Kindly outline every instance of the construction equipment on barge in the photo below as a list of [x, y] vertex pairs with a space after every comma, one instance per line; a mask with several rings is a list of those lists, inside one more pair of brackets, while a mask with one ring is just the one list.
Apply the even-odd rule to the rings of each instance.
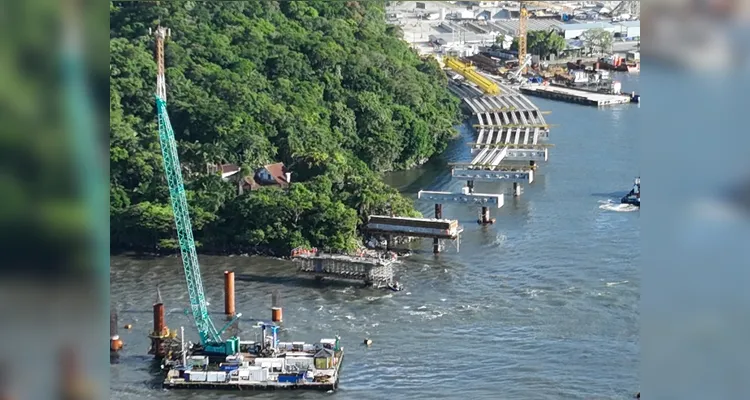
[[264, 323], [259, 326], [261, 330], [261, 338], [260, 342], [248, 341], [240, 341], [240, 352], [222, 358], [219, 363], [213, 362], [208, 356], [192, 352], [192, 345], [182, 342], [182, 348], [178, 355], [165, 366], [170, 367], [162, 386], [171, 389], [210, 389], [243, 390], [308, 389], [328, 391], [337, 389], [345, 350], [340, 345], [340, 337], [321, 339], [318, 343], [310, 344], [303, 342], [280, 342], [278, 335], [278, 326]]
[[221, 329], [216, 328], [208, 312], [191, 224], [178, 154], [176, 142], [166, 106], [166, 83], [164, 59], [164, 41], [171, 34], [167, 28], [159, 26], [154, 32], [156, 41], [157, 85], [155, 97], [157, 114], [159, 138], [166, 178], [168, 184], [177, 233], [193, 318], [199, 334], [203, 351], [208, 354], [231, 355], [239, 352], [239, 338], [235, 337], [223, 340], [221, 336], [223, 332], [237, 320], [242, 314], [238, 314]]

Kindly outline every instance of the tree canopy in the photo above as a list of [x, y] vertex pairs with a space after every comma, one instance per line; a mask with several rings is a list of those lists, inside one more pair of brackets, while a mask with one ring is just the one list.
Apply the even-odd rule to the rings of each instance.
[[[113, 250], [173, 251], [177, 248], [168, 190], [164, 176], [155, 118], [154, 95], [156, 68], [149, 28], [160, 24], [172, 30], [165, 48], [168, 108], [178, 147], [196, 240], [205, 252], [259, 251], [282, 254], [299, 244], [344, 251], [355, 247], [358, 228], [368, 214], [392, 212], [397, 215], [417, 215], [410, 201], [382, 182], [379, 172], [413, 167], [445, 149], [460, 118], [457, 99], [447, 91], [447, 78], [434, 59], [420, 57], [401, 40], [398, 31], [385, 26], [383, 2], [335, 2], [317, 0], [305, 1], [200, 2], [196, 1], [152, 2], [113, 2], [110, 6], [110, 161], [111, 242]], [[237, 184], [208, 171], [207, 165], [231, 163], [241, 166], [245, 174], [271, 162], [284, 162], [294, 176], [288, 189], [265, 187], [240, 194]]]
[[[541, 59], [546, 59], [551, 54], [557, 54], [566, 48], [567, 44], [563, 36], [552, 30], [547, 31], [531, 31], [527, 32], [527, 50], [529, 54], [539, 55]], [[518, 40], [516, 37], [511, 44], [511, 50], [518, 51]]]
[[600, 54], [611, 51], [613, 43], [613, 34], [601, 28], [596, 28], [585, 31], [581, 36], [581, 39], [587, 48], [590, 48], [594, 52]]

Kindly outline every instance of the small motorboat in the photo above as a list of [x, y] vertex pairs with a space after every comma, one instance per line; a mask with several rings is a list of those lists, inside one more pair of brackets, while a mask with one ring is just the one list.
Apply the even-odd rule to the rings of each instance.
[[630, 204], [635, 206], [640, 207], [640, 177], [636, 177], [634, 183], [634, 185], [630, 192], [621, 199], [621, 204]]
[[393, 291], [400, 291], [404, 288], [403, 287], [398, 281], [394, 281], [394, 282], [388, 284], [388, 288]]

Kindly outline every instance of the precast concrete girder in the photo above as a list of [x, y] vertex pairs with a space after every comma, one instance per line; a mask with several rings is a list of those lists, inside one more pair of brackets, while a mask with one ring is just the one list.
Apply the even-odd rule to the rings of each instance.
[[451, 203], [501, 208], [504, 204], [504, 195], [502, 194], [465, 193], [441, 192], [435, 191], [419, 191], [418, 195], [418, 199], [421, 200], [444, 204], [445, 203]]
[[532, 183], [534, 178], [534, 172], [532, 169], [522, 170], [502, 170], [474, 169], [452, 168], [452, 178], [457, 179], [469, 181], [469, 180], [483, 182], [517, 182]]

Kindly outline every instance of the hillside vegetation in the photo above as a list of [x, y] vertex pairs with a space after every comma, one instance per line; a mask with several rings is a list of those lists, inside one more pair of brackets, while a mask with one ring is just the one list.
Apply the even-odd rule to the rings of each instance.
[[[384, 2], [296, 1], [201, 2], [195, 1], [110, 3], [110, 50], [111, 244], [113, 250], [174, 251], [178, 248], [158, 139], [154, 101], [156, 67], [153, 41], [148, 29], [159, 24], [172, 29], [166, 47], [168, 109], [178, 144], [195, 236], [202, 251], [219, 253], [262, 252], [283, 255], [295, 246], [305, 245], [346, 251], [356, 246], [357, 230], [368, 214], [393, 212], [398, 215], [417, 215], [410, 201], [382, 182], [380, 172], [413, 167], [446, 148], [447, 141], [456, 134], [452, 126], [459, 121], [458, 101], [446, 90], [447, 78], [434, 60], [421, 60], [400, 38], [400, 30], [384, 24]], [[237, 185], [207, 172], [207, 164], [233, 163], [242, 167], [244, 176], [262, 165], [282, 161], [292, 172], [292, 185], [286, 190], [269, 186], [239, 195]]]

